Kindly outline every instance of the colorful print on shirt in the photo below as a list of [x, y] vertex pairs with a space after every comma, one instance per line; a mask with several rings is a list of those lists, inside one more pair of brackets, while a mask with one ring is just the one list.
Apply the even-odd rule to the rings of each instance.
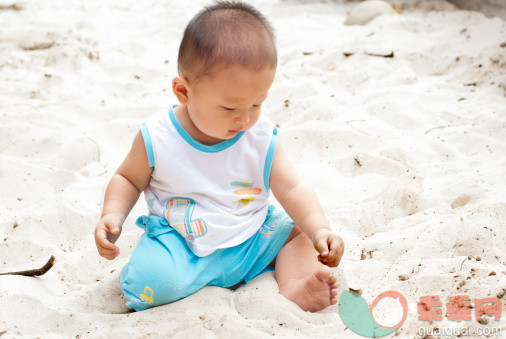
[[239, 181], [235, 181], [231, 183], [231, 186], [239, 186], [244, 188], [234, 190], [235, 194], [239, 196], [239, 199], [235, 201], [240, 204], [237, 205], [239, 207], [248, 205], [250, 201], [255, 199], [257, 195], [261, 193], [262, 192], [261, 188], [255, 187], [253, 187], [254, 183], [249, 181], [243, 182]]
[[170, 226], [172, 227], [185, 238], [191, 241], [196, 237], [204, 235], [207, 231], [206, 222], [202, 219], [198, 219], [192, 220], [192, 216], [195, 204], [194, 200], [187, 198], [173, 198], [167, 202], [164, 214]]

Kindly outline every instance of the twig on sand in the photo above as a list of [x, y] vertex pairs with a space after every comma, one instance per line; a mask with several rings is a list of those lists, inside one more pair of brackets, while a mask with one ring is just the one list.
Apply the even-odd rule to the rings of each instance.
[[[365, 54], [369, 56], [373, 56], [389, 58], [393, 58], [394, 57], [394, 53], [392, 50], [390, 53], [386, 54], [381, 54], [365, 52]], [[351, 56], [355, 54], [354, 52], [343, 52], [343, 54], [346, 58], [347, 57]]]
[[344, 123], [348, 124], [352, 122], [363, 122], [367, 120], [361, 119], [356, 119], [354, 120], [347, 121]]
[[428, 129], [424, 134], [426, 135], [431, 131], [435, 129], [445, 128], [447, 126], [443, 125], [441, 126], [439, 126]]
[[27, 270], [23, 271], [14, 272], [0, 273], [0, 275], [13, 275], [34, 276], [39, 276], [43, 275], [51, 269], [54, 264], [55, 258], [53, 254], [46, 264], [42, 267], [38, 269]]
[[357, 293], [361, 295], [362, 295], [362, 293], [361, 289], [355, 289], [349, 288], [350, 291]]
[[0, 5], [0, 10], [14, 10], [19, 11], [23, 9], [23, 7], [17, 4], [12, 4], [8, 5]]
[[20, 47], [24, 50], [27, 51], [42, 50], [51, 48], [57, 42], [53, 41], [25, 41], [20, 43]]
[[389, 58], [393, 58], [394, 56], [394, 52], [392, 51], [388, 54], [382, 54], [370, 53], [366, 53], [367, 55], [372, 56], [382, 57]]
[[469, 258], [465, 258], [462, 262], [460, 268], [461, 271], [462, 269], [463, 263]]

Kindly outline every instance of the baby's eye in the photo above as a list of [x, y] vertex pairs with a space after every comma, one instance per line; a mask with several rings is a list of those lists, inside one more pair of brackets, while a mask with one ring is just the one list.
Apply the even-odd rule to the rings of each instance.
[[257, 108], [261, 106], [262, 105], [253, 105], [253, 107]]
[[234, 108], [223, 107], [225, 110], [229, 111], [233, 111], [236, 109]]

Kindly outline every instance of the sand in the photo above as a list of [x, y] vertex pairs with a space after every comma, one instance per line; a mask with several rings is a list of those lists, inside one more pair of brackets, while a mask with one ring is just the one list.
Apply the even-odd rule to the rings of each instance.
[[[396, 333], [401, 337], [416, 337], [420, 327], [466, 326], [500, 328], [506, 334], [506, 316], [482, 326], [474, 320], [467, 322], [425, 322], [417, 319], [417, 303], [422, 296], [439, 295], [444, 305], [450, 296], [464, 294], [473, 299], [499, 295], [506, 287], [506, 21], [492, 14], [460, 9], [445, 1], [391, 1], [404, 10], [399, 14], [378, 17], [364, 26], [344, 26], [346, 16], [358, 1], [274, 1], [251, 1], [271, 20], [277, 32], [279, 56], [278, 73], [262, 112], [278, 125], [284, 146], [295, 168], [316, 191], [333, 229], [342, 235], [347, 248], [341, 264], [334, 272], [342, 282], [341, 289], [360, 288], [369, 304], [383, 291], [396, 290], [407, 298], [409, 310], [405, 323]], [[118, 242], [122, 254], [112, 262], [99, 257], [92, 234], [100, 215], [105, 187], [128, 150], [138, 128], [145, 119], [177, 102], [170, 88], [176, 72], [177, 49], [185, 24], [207, 2], [145, 1], [79, 1], [49, 0], [17, 3], [22, 10], [5, 8], [13, 2], [1, 0], [0, 24], [0, 273], [40, 267], [54, 254], [55, 266], [42, 277], [0, 276], [0, 336], [5, 337], [105, 337], [109, 338], [187, 336], [254, 338], [276, 336], [360, 337], [345, 327], [335, 305], [317, 313], [306, 313], [279, 294], [272, 271], [234, 290], [209, 286], [180, 302], [137, 313], [130, 313], [118, 285], [119, 272], [129, 257], [142, 231], [134, 225], [135, 217], [147, 211], [142, 198], [135, 207]], [[392, 57], [370, 56], [394, 52]]]

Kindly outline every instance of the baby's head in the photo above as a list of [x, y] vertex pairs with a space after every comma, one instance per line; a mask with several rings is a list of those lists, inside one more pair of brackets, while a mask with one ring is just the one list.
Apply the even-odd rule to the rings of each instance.
[[211, 76], [220, 70], [234, 65], [238, 65], [250, 70], [259, 70], [267, 66], [276, 67], [277, 61], [277, 56], [272, 27], [264, 16], [252, 6], [239, 2], [219, 1], [215, 5], [209, 6], [200, 11], [187, 25], [180, 45], [178, 59], [178, 71], [180, 76], [191, 81], [195, 81], [207, 76]]
[[179, 51], [178, 62], [178, 76], [173, 81], [173, 90], [179, 101], [184, 107], [184, 118], [188, 118], [188, 129], [192, 129], [195, 137], [209, 144], [232, 138], [242, 131], [251, 128], [260, 116], [260, 108], [274, 79], [277, 62], [277, 55], [272, 28], [264, 16], [251, 6], [238, 2], [219, 1], [214, 5], [205, 8], [191, 20], [185, 30]]

